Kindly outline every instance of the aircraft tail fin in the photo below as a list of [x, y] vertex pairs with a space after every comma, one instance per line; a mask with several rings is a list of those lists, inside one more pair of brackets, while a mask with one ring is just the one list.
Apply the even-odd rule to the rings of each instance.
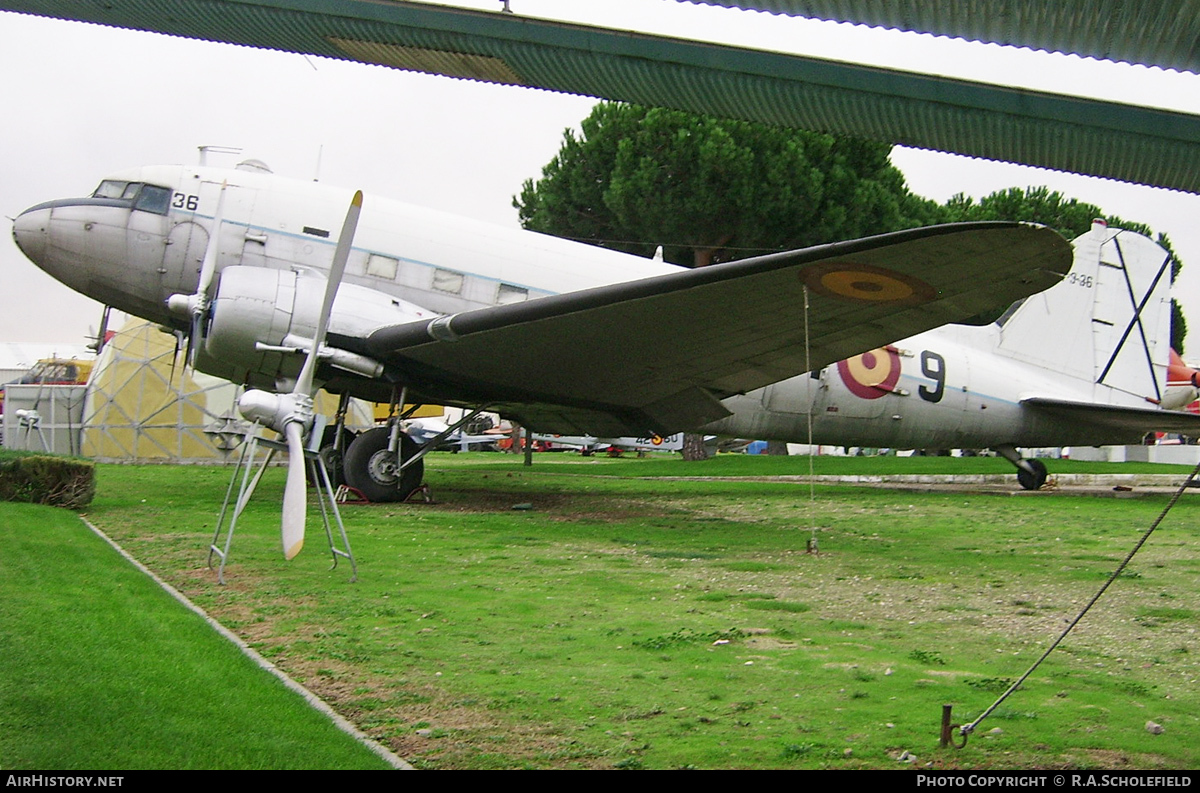
[[1090, 231], [1073, 241], [1075, 251], [1072, 269], [1061, 283], [1020, 303], [1003, 316], [999, 353], [1092, 383], [1094, 399], [1101, 402], [1126, 401], [1120, 394], [1159, 404], [1164, 398], [1170, 351], [1170, 304], [1171, 256], [1150, 239], [1127, 230], [1111, 229], [1098, 219]]

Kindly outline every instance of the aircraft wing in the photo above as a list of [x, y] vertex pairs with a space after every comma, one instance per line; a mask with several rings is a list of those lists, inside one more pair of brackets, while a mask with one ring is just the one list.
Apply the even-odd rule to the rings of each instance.
[[974, 223], [929, 227], [728, 263], [378, 329], [363, 338], [331, 338], [332, 343], [373, 357], [386, 365], [390, 378], [419, 385], [424, 399], [458, 404], [487, 404], [540, 431], [604, 436], [666, 434], [694, 428], [729, 414], [718, 400], [790, 377], [917, 333], [997, 308], [1057, 283], [1072, 264], [1070, 244], [1049, 228], [1017, 223]]
[[1132, 441], [1150, 432], [1175, 432], [1194, 437], [1200, 437], [1200, 415], [1159, 408], [1145, 408], [1085, 403], [1049, 398], [1026, 398], [1021, 404], [1053, 416], [1060, 421], [1087, 424], [1111, 430], [1127, 430]]

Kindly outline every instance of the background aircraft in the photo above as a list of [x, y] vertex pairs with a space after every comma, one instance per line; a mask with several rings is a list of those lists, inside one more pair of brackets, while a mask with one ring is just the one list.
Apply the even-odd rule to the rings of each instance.
[[[328, 390], [372, 399], [487, 407], [540, 432], [601, 436], [671, 435], [730, 415], [721, 401], [915, 333], [993, 310], [1053, 285], [1069, 267], [1071, 249], [1054, 231], [1009, 222], [932, 227], [690, 270], [537, 234], [492, 227], [375, 198], [366, 203], [351, 250], [350, 232], [335, 235], [350, 192], [321, 184], [281, 179], [253, 161], [236, 170], [151, 165], [112, 175], [88, 197], [53, 201], [26, 210], [14, 221], [14, 237], [24, 253], [46, 272], [82, 293], [188, 334], [191, 359], [204, 372], [283, 395], [244, 397], [244, 412], [287, 434], [294, 447], [312, 419], [305, 404], [308, 376]], [[419, 483], [419, 469], [399, 470], [416, 446], [401, 433], [382, 427], [359, 435], [346, 451], [346, 480], [373, 499], [400, 498]], [[348, 260], [335, 302], [325, 277], [340, 250]]]

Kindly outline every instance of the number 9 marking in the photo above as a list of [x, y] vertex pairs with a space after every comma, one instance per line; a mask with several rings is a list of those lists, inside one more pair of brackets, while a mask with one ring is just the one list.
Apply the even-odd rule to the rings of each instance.
[[945, 385], [945, 366], [943, 357], [935, 352], [923, 351], [921, 355], [921, 368], [923, 375], [933, 380], [934, 384], [932, 388], [925, 385], [919, 386], [918, 391], [921, 398], [932, 403], [938, 403], [943, 397]]

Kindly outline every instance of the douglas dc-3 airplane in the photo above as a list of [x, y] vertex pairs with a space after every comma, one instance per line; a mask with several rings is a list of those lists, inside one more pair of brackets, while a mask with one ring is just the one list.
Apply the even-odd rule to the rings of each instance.
[[[923, 228], [691, 270], [529, 232], [494, 227], [433, 212], [316, 183], [285, 180], [251, 160], [234, 170], [178, 166], [145, 166], [109, 176], [87, 197], [52, 201], [27, 209], [13, 222], [15, 243], [42, 269], [77, 291], [185, 334], [192, 366], [251, 388], [239, 403], [244, 415], [282, 432], [296, 453], [311, 427], [313, 387], [379, 401], [486, 407], [538, 432], [601, 436], [664, 436], [683, 430], [804, 442], [812, 414], [815, 442], [896, 447], [993, 447], [1017, 464], [1025, 487], [1040, 486], [1046, 469], [1016, 453], [1016, 446], [1124, 442], [1150, 430], [1195, 429], [1198, 417], [1161, 410], [1167, 360], [1169, 261], [1149, 240], [1098, 226], [1078, 242], [1073, 270], [1069, 244], [1048, 228], [1016, 223], [975, 223]], [[421, 482], [420, 452], [395, 421], [361, 434], [344, 450], [345, 479], [374, 500], [402, 499]], [[302, 545], [305, 505], [301, 455], [293, 453], [284, 500], [284, 551], [290, 559]], [[997, 324], [949, 325], [1024, 299]]]

